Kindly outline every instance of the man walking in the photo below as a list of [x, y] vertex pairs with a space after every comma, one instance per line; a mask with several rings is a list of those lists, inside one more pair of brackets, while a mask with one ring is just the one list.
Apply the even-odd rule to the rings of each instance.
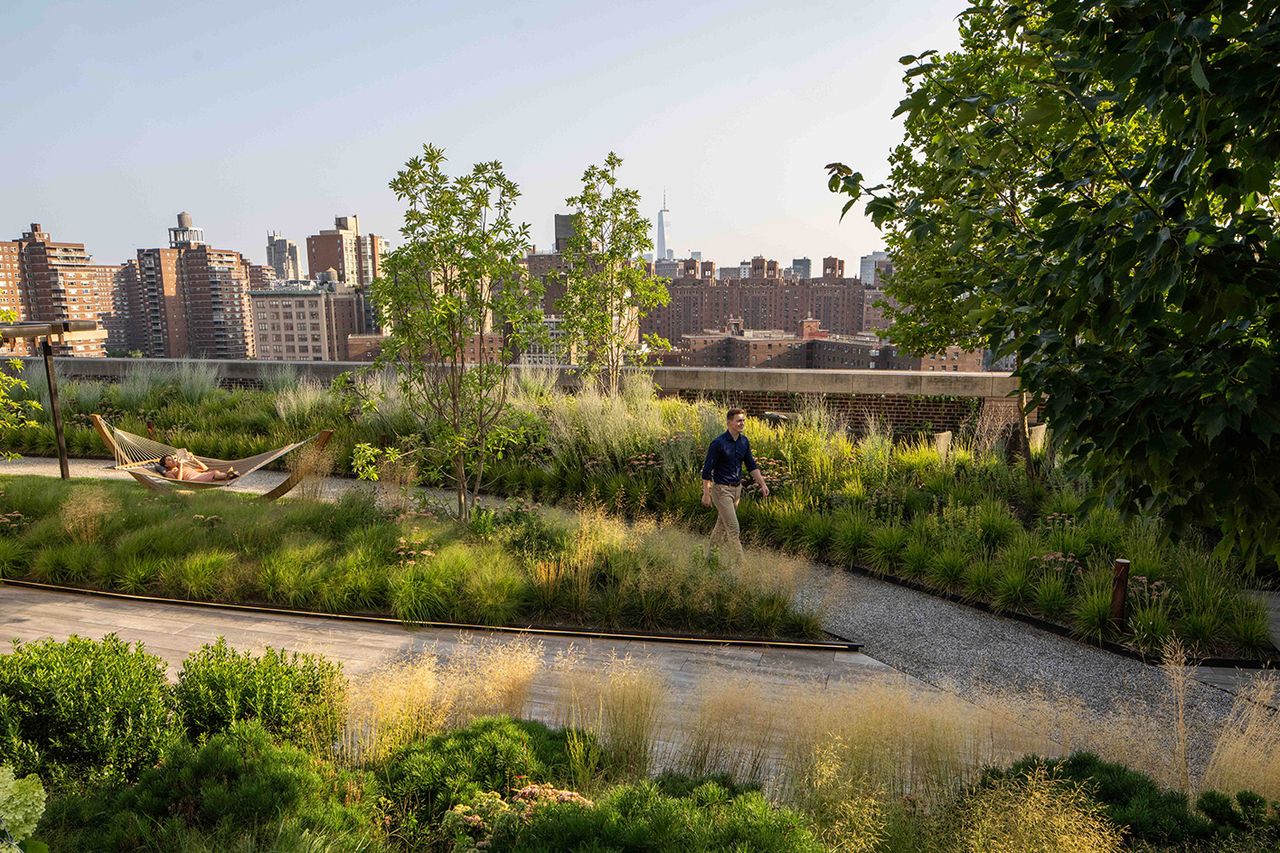
[[751, 452], [748, 438], [742, 434], [747, 416], [742, 408], [730, 408], [726, 415], [727, 430], [712, 441], [707, 452], [702, 471], [703, 489], [702, 504], [717, 509], [717, 521], [710, 538], [709, 548], [715, 548], [723, 539], [732, 559], [740, 563], [743, 555], [736, 509], [742, 490], [742, 469], [744, 464], [760, 490], [761, 497], [768, 497], [769, 489]]

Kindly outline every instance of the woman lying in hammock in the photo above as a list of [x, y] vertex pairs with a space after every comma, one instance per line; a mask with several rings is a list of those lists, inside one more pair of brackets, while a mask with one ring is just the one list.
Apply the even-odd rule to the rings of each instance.
[[164, 476], [171, 479], [200, 482], [215, 482], [229, 480], [239, 476], [233, 467], [225, 471], [212, 470], [188, 451], [180, 448], [175, 454], [163, 456], [160, 461]]

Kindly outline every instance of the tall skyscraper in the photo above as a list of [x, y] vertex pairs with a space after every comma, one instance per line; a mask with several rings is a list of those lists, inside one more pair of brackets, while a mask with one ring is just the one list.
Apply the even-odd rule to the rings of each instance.
[[[6, 277], [0, 281], [0, 307], [12, 309], [15, 293], [20, 301], [19, 318], [27, 320], [92, 320], [99, 324], [98, 330], [79, 339], [54, 346], [58, 355], [104, 356], [109, 328], [114, 325], [115, 294], [120, 266], [94, 264], [83, 243], [55, 243], [39, 223], [32, 223], [30, 229], [17, 240], [6, 243], [1, 251], [11, 259], [9, 263], [0, 264], [0, 271], [6, 271]], [[12, 273], [16, 268], [16, 288], [10, 285]]]
[[135, 326], [140, 325], [147, 345], [142, 349], [147, 356], [178, 358], [251, 358], [254, 352], [254, 339], [249, 299], [251, 266], [239, 252], [213, 248], [205, 244], [202, 229], [193, 226], [190, 214], [184, 212], [178, 216], [178, 226], [170, 229], [170, 248], [139, 249], [137, 253], [138, 305], [130, 307]]
[[884, 251], [875, 251], [868, 255], [862, 256], [860, 260], [860, 272], [859, 276], [865, 286], [869, 288], [881, 289], [883, 285], [882, 279], [893, 272], [893, 265], [888, 253]]
[[274, 232], [268, 234], [266, 249], [267, 265], [273, 268], [275, 272], [275, 278], [280, 281], [286, 281], [297, 280], [301, 278], [298, 247], [296, 243], [281, 236]]
[[802, 258], [793, 259], [792, 264], [792, 270], [795, 277], [803, 280], [811, 277], [812, 263], [810, 259], [806, 257]]
[[674, 251], [668, 248], [668, 221], [669, 211], [667, 207], [664, 189], [662, 206], [658, 213], [655, 240], [655, 261], [672, 260]]

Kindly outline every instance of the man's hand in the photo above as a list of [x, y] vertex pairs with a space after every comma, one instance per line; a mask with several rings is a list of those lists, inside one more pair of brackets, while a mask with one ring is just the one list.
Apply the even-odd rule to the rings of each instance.
[[704, 484], [701, 501], [703, 506], [708, 507], [712, 507], [712, 486], [709, 482], [704, 480]]
[[755, 468], [751, 473], [756, 486], [759, 490], [761, 498], [766, 498], [770, 494], [769, 489], [759, 468]]

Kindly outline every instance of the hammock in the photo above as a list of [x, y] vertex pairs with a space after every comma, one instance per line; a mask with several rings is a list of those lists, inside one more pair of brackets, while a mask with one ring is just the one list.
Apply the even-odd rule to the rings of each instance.
[[[104, 443], [112, 450], [116, 463], [112, 469], [127, 473], [144, 486], [155, 491], [222, 488], [252, 473], [311, 441], [316, 441], [318, 449], [325, 447], [333, 430], [325, 430], [298, 442], [239, 460], [223, 460], [210, 457], [194, 456], [211, 471], [237, 471], [236, 477], [218, 481], [201, 481], [177, 480], [164, 476], [159, 464], [164, 456], [177, 454], [178, 448], [113, 427], [98, 414], [89, 416]], [[286, 481], [262, 496], [265, 500], [274, 500], [291, 490], [302, 478], [304, 472], [298, 471], [290, 475]]]

